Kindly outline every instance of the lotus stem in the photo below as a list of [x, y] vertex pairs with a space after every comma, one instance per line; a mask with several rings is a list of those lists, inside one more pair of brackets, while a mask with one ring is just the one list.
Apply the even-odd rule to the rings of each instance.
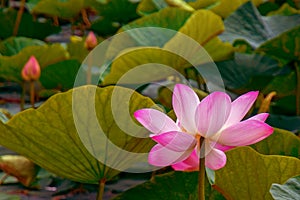
[[99, 183], [99, 187], [97, 195], [97, 200], [102, 200], [103, 198], [104, 191], [106, 179], [104, 178], [105, 179], [101, 179]]
[[21, 85], [22, 89], [22, 91], [20, 99], [20, 111], [23, 111], [24, 110], [25, 98], [25, 81], [23, 81]]
[[269, 93], [264, 99], [261, 104], [259, 108], [258, 113], [264, 113], [269, 111], [270, 110], [270, 106], [272, 99], [278, 94], [274, 91], [273, 91]]
[[89, 20], [88, 15], [86, 9], [82, 9], [81, 11], [83, 22], [84, 20], [85, 25], [89, 28], [91, 26], [91, 22]]
[[[199, 151], [200, 151], [199, 165], [198, 182], [198, 199], [201, 200], [205, 200], [205, 154], [204, 137], [200, 137], [199, 140], [200, 147]], [[202, 153], [201, 150], [201, 149], [203, 149]]]
[[30, 81], [30, 100], [32, 108], [36, 107], [34, 106], [35, 102], [35, 92], [34, 81]]
[[87, 61], [88, 66], [87, 67], [86, 80], [86, 84], [88, 84], [86, 85], [91, 84], [92, 80], [92, 58], [90, 55]]
[[300, 70], [297, 62], [295, 62], [296, 79], [297, 80], [296, 93], [296, 115], [299, 116], [300, 116]]
[[18, 11], [16, 20], [13, 32], [13, 34], [15, 37], [18, 33], [19, 27], [21, 22], [22, 16], [24, 12], [25, 6], [25, 0], [21, 0], [20, 5], [20, 7]]

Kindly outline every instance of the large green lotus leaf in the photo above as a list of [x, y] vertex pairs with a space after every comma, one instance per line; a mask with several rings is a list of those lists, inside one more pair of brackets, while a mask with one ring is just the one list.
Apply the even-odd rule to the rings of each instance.
[[235, 53], [234, 59], [216, 63], [219, 70], [221, 74], [226, 87], [232, 90], [238, 91], [239, 93], [248, 91], [249, 90], [261, 90], [275, 77], [281, 74], [285, 74], [289, 72], [289, 68], [281, 68], [276, 60], [269, 57], [257, 54], [249, 54]]
[[232, 14], [224, 20], [225, 28], [225, 32], [220, 36], [222, 40], [231, 42], [232, 43], [237, 39], [244, 39], [249, 42], [252, 46], [256, 48], [268, 40], [275, 37], [284, 32], [300, 24], [300, 15], [286, 16], [278, 16], [262, 17], [254, 6], [251, 2], [247, 2]]
[[78, 41], [76, 38], [74, 39], [71, 38], [69, 43], [67, 45], [67, 49], [70, 55], [71, 60], [72, 59], [76, 59], [81, 62], [85, 59], [89, 52], [87, 48], [84, 47], [84, 45], [85, 39], [81, 38], [78, 38]]
[[44, 42], [40, 40], [23, 37], [10, 37], [0, 43], [0, 54], [2, 54], [4, 56], [11, 56], [17, 54], [24, 48], [28, 46], [40, 46], [45, 45], [45, 42]]
[[260, 153], [268, 155], [277, 155], [292, 156], [298, 158], [300, 158], [300, 138], [298, 137], [293, 133], [282, 129], [274, 128], [274, 133], [265, 139], [255, 144], [251, 145], [254, 149]]
[[[292, 116], [291, 117], [296, 115], [297, 105], [297, 101], [296, 96], [295, 94], [291, 94], [293, 95], [286, 96], [279, 99], [274, 100], [270, 108], [272, 113], [282, 115]], [[291, 128], [285, 128], [283, 129], [290, 130], [296, 130], [294, 129], [290, 129], [294, 126], [289, 127]], [[290, 124], [285, 124], [288, 125]], [[299, 124], [300, 126], [300, 123]]]
[[[250, 0], [233, 0], [229, 1], [225, 0], [221, 0], [219, 1], [221, 2], [214, 7], [213, 6], [211, 10], [217, 14], [224, 18], [228, 17], [231, 13], [238, 9], [240, 6], [249, 1]], [[257, 6], [258, 5], [263, 2], [261, 1], [263, 0], [251, 0], [250, 2]]]
[[93, 30], [99, 34], [100, 35], [111, 35], [115, 33], [123, 24], [128, 24], [126, 23], [130, 22], [139, 17], [136, 12], [137, 4], [138, 6], [137, 2], [132, 2], [128, 0], [109, 0], [107, 3], [103, 4], [99, 4], [95, 9], [100, 13], [101, 17], [93, 22], [91, 28]]
[[300, 60], [300, 44], [299, 46], [300, 40], [300, 26], [297, 27], [292, 29], [286, 32], [285, 32], [277, 37], [262, 44], [257, 50], [257, 52], [263, 52], [269, 55], [271, 55], [280, 59], [288, 60], [286, 61], [288, 62], [298, 60]]
[[137, 7], [138, 3], [133, 1], [125, 0], [107, 0], [109, 1], [105, 4], [100, 5], [97, 9], [101, 16], [105, 18], [109, 18], [111, 21], [118, 22], [122, 24], [128, 23], [128, 22], [133, 20], [139, 17], [136, 12]]
[[284, 3], [278, 10], [272, 11], [267, 14], [268, 16], [277, 15], [281, 15], [288, 16], [296, 14], [300, 14], [300, 10], [298, 10], [291, 6], [287, 3]]
[[181, 9], [193, 12], [195, 10], [193, 9], [198, 9], [208, 7], [215, 3], [215, 2], [219, 0], [210, 0], [206, 1], [198, 0], [142, 0], [139, 4], [137, 10], [137, 12], [141, 15], [145, 15], [153, 13], [158, 11], [167, 7], [174, 7], [181, 8]]
[[[178, 172], [173, 171], [165, 174], [154, 176], [151, 180], [146, 182], [126, 191], [120, 195], [114, 198], [114, 200], [128, 200], [126, 199], [137, 200], [142, 198], [146, 200], [151, 200], [155, 199], [160, 200], [193, 200], [198, 200], [198, 172], [182, 172], [176, 171]], [[219, 193], [211, 187], [211, 186], [206, 179], [205, 187], [206, 186], [205, 194], [207, 200], [224, 200], [225, 198]]]
[[80, 12], [84, 7], [84, 0], [41, 0], [43, 1], [38, 1], [36, 5], [31, 9], [31, 13], [36, 14], [45, 14], [49, 16], [55, 16], [66, 19], [71, 19], [78, 15]]
[[296, 158], [276, 155], [262, 155], [258, 153], [250, 147], [240, 147], [235, 149], [231, 150], [226, 153], [227, 157], [227, 162], [225, 167], [215, 172], [215, 188], [223, 194], [226, 199], [246, 199], [267, 200], [272, 198], [269, 192], [270, 187], [274, 183], [282, 184], [291, 177], [300, 174], [300, 160]]
[[[33, 19], [32, 15], [31, 15], [27, 13], [23, 13], [21, 21], [18, 32], [17, 36], [23, 36], [31, 38], [39, 39], [43, 40], [44, 39], [48, 36], [55, 33], [59, 32], [62, 28], [52, 25], [52, 22], [48, 21], [42, 23], [37, 21]], [[17, 11], [14, 9], [1, 9], [0, 7], [0, 25], [1, 29], [0, 34], [0, 38], [7, 38], [12, 36], [13, 35], [13, 31], [17, 14]]]
[[34, 55], [38, 61], [42, 69], [47, 66], [54, 63], [67, 59], [69, 55], [67, 51], [59, 44], [51, 44], [53, 45], [35, 46], [30, 46], [23, 49], [22, 51], [15, 55], [11, 56], [0, 56], [0, 77], [4, 78], [4, 79], [13, 81], [17, 82], [21, 82], [22, 80], [21, 75], [21, 71], [25, 64], [28, 60], [31, 55]]
[[[154, 81], [162, 80], [169, 76], [174, 75], [174, 70], [184, 74], [184, 68], [190, 66], [186, 60], [179, 56], [175, 54], [161, 48], [155, 47], [140, 47], [136, 48], [128, 49], [124, 52], [112, 63], [111, 70], [107, 76], [104, 79], [102, 84], [105, 85], [115, 84], [119, 81], [120, 84], [148, 83]], [[169, 68], [162, 67], [161, 65], [167, 66]], [[138, 66], [143, 66], [139, 69]]]
[[275, 200], [290, 199], [295, 199], [293, 200], [300, 199], [300, 176], [296, 176], [296, 177], [291, 178], [285, 183], [281, 185], [282, 184], [275, 184], [277, 183], [272, 184], [270, 191], [270, 192], [272, 196]]
[[130, 30], [136, 28], [153, 27], [157, 27], [175, 30], [171, 36], [167, 30], [165, 34], [161, 33], [161, 35], [157, 35], [156, 36], [157, 32], [152, 33], [150, 29], [148, 32], [144, 32], [140, 33], [138, 30], [131, 33], [128, 33], [140, 44], [146, 45], [150, 46], [153, 45], [153, 37], [161, 41], [159, 46], [163, 46], [170, 38], [174, 36], [175, 32], [181, 28], [189, 17], [190, 17], [192, 13], [178, 8], [166, 8], [158, 12], [148, 15], [138, 19], [122, 27], [118, 32]]
[[[120, 172], [116, 169], [125, 169], [121, 167], [131, 166], [130, 159], [140, 158], [149, 151], [153, 144], [150, 139], [146, 139], [129, 135], [127, 130], [140, 131], [139, 133], [148, 134], [147, 131], [136, 124], [133, 120], [133, 112], [139, 109], [154, 106], [154, 102], [149, 98], [141, 95], [132, 90], [120, 87], [111, 87], [99, 88], [95, 86], [83, 86], [60, 94], [54, 95], [41, 106], [37, 109], [29, 109], [16, 115], [6, 124], [0, 123], [0, 135], [1, 139], [0, 144], [12, 150], [25, 156], [45, 169], [60, 176], [79, 182], [96, 184], [102, 179], [109, 180]], [[106, 163], [107, 165], [102, 164], [96, 157], [100, 160]], [[113, 167], [109, 168], [108, 163]], [[131, 156], [127, 155], [131, 152]]]
[[[204, 48], [212, 58], [215, 61], [219, 61], [224, 60], [230, 58], [233, 52], [233, 47], [228, 43], [224, 43], [216, 36], [224, 31], [224, 27], [222, 19], [217, 15], [210, 11], [206, 10], [199, 10], [194, 12], [190, 18], [186, 22], [179, 30], [177, 34], [165, 44], [164, 48], [169, 49], [175, 49], [179, 55], [185, 54], [189, 54], [188, 51], [192, 56], [194, 50], [191, 46], [182, 35], [183, 34], [194, 40], [204, 47]], [[203, 64], [205, 61], [203, 58]]]
[[[294, 132], [300, 132], [300, 116], [291, 116], [276, 114], [270, 114], [270, 115], [267, 120], [267, 123], [272, 126], [276, 126], [276, 127]], [[294, 102], [293, 102], [294, 106], [293, 106], [294, 108], [296, 103]], [[272, 112], [274, 112], [274, 110], [272, 107]], [[294, 109], [292, 112], [295, 112], [295, 108]], [[290, 104], [292, 103], [287, 102]], [[282, 109], [283, 108], [279, 109], [282, 110]]]
[[273, 91], [276, 91], [278, 97], [284, 97], [297, 94], [296, 93], [297, 80], [296, 73], [293, 71], [289, 73], [284, 75], [274, 77], [274, 79], [266, 85], [262, 92], [263, 92], [266, 94]]
[[64, 91], [73, 88], [76, 77], [77, 74], [81, 64], [79, 61], [75, 60], [66, 60], [48, 66], [43, 69], [41, 74], [40, 81], [43, 86], [47, 89], [58, 89]]

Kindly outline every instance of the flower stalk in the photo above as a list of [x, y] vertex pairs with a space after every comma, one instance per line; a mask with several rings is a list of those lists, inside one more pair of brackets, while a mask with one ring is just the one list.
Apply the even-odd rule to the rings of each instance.
[[99, 183], [99, 187], [97, 195], [97, 199], [96, 197], [97, 200], [102, 200], [103, 198], [104, 190], [106, 181], [105, 177], [104, 179], [101, 179]]
[[[206, 176], [205, 169], [205, 154], [204, 137], [200, 137], [198, 143], [199, 141], [200, 147], [199, 152], [200, 150], [199, 157], [199, 164], [198, 181], [198, 199], [201, 200], [205, 200], [205, 174]], [[201, 150], [202, 148], [202, 152]]]

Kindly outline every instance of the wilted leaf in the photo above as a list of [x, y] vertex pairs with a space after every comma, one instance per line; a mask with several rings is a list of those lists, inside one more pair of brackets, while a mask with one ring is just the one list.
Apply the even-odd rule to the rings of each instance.
[[4, 156], [0, 156], [0, 169], [4, 171], [6, 173], [17, 178], [23, 185], [28, 187], [32, 184], [36, 177], [36, 175], [39, 169], [39, 167], [35, 165], [32, 161], [23, 156], [15, 155], [2, 155]]
[[255, 150], [262, 154], [271, 155], [275, 155], [292, 156], [298, 158], [300, 158], [300, 138], [298, 137], [293, 133], [282, 129], [274, 128], [274, 133], [265, 139], [255, 144], [251, 145]]
[[[136, 124], [132, 119], [133, 112], [139, 109], [153, 106], [154, 102], [150, 99], [142, 96], [135, 92], [129, 89], [118, 87], [114, 87], [98, 88], [94, 86], [84, 86], [51, 97], [39, 109], [29, 109], [16, 115], [6, 124], [0, 123], [0, 129], [1, 145], [13, 150], [27, 157], [45, 169], [58, 175], [78, 182], [91, 183], [96, 184], [102, 179], [108, 180], [120, 172], [117, 170], [124, 170], [147, 159], [147, 153], [153, 145], [150, 139], [137, 138], [133, 136], [146, 137], [149, 133]], [[104, 163], [99, 162], [95, 157], [96, 157]]]
[[267, 200], [272, 198], [269, 192], [270, 187], [274, 183], [282, 184], [291, 177], [300, 173], [300, 160], [292, 157], [269, 155], [261, 155], [249, 147], [240, 147], [235, 149], [231, 150], [226, 153], [227, 157], [227, 162], [225, 167], [217, 171], [216, 170], [215, 188], [223, 194], [228, 199], [246, 199]]
[[296, 177], [291, 178], [285, 183], [281, 185], [282, 184], [272, 184], [270, 191], [270, 192], [272, 196], [275, 200], [290, 199], [295, 199], [293, 200], [300, 199], [300, 176], [296, 176]]
[[23, 37], [11, 37], [5, 40], [0, 43], [0, 54], [2, 54], [4, 56], [10, 56], [18, 54], [23, 48], [30, 46], [42, 46], [46, 43], [40, 40]]
[[21, 71], [25, 64], [28, 60], [31, 55], [34, 55], [38, 61], [42, 69], [47, 66], [54, 63], [67, 59], [69, 55], [67, 51], [59, 44], [51, 44], [53, 45], [36, 46], [32, 46], [24, 48], [22, 51], [15, 55], [11, 56], [0, 56], [0, 77], [10, 81], [21, 82], [22, 80], [21, 75]]

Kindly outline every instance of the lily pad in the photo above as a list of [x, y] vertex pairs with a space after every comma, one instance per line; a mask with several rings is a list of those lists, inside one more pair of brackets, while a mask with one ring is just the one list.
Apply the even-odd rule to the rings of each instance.
[[69, 19], [71, 19], [78, 15], [80, 12], [84, 7], [84, 0], [41, 0], [43, 1], [34, 2], [36, 3], [33, 7], [32, 5], [31, 13], [34, 14], [44, 14], [50, 16], [56, 16], [60, 18]]
[[21, 71], [25, 64], [28, 60], [31, 55], [34, 55], [38, 61], [42, 69], [47, 66], [54, 63], [67, 59], [69, 55], [67, 51], [59, 44], [51, 44], [53, 45], [35, 46], [30, 46], [23, 49], [22, 50], [22, 51], [15, 55], [11, 56], [0, 56], [0, 77], [5, 79], [7, 80], [14, 81], [20, 83], [22, 80], [21, 75]]
[[[1, 139], [0, 144], [27, 157], [45, 169], [58, 175], [79, 182], [96, 184], [103, 179], [108, 180], [118, 174], [125, 167], [129, 167], [134, 164], [133, 160], [137, 162], [141, 162], [141, 157], [147, 159], [147, 153], [153, 145], [150, 139], [139, 138], [131, 135], [136, 134], [149, 134], [145, 130], [137, 125], [132, 119], [133, 112], [139, 109], [153, 106], [154, 102], [150, 99], [139, 94], [129, 89], [118, 87], [97, 88], [96, 86], [84, 86], [69, 91], [65, 93], [58, 94], [53, 96], [37, 109], [29, 109], [16, 115], [6, 124], [0, 123], [0, 135]], [[124, 127], [134, 131], [128, 133]], [[117, 151], [118, 147], [124, 150]], [[117, 121], [117, 116], [122, 118]], [[130, 152], [134, 154], [129, 156]]]
[[290, 156], [298, 158], [300, 158], [300, 138], [298, 137], [293, 133], [282, 129], [274, 128], [274, 133], [265, 139], [255, 144], [251, 145], [255, 150], [262, 154], [269, 155], [277, 155]]
[[45, 88], [48, 89], [58, 89], [62, 91], [65, 91], [69, 89], [73, 88], [75, 80], [77, 74], [81, 64], [79, 61], [75, 60], [66, 60], [48, 66], [43, 69], [41, 74], [40, 81]]
[[258, 52], [262, 52], [280, 59], [286, 60], [286, 62], [296, 61], [300, 60], [300, 44], [299, 46], [300, 40], [300, 26], [294, 28], [293, 29], [283, 33], [277, 37], [262, 44], [256, 51]]
[[104, 4], [98, 4], [100, 5], [95, 7], [95, 8], [99, 14], [100, 13], [101, 17], [93, 22], [91, 28], [93, 30], [100, 35], [111, 35], [115, 33], [123, 24], [126, 24], [140, 17], [136, 12], [137, 7], [138, 3], [137, 2], [133, 2], [129, 0], [110, 0]]
[[240, 147], [229, 151], [226, 153], [227, 157], [227, 162], [225, 167], [217, 171], [216, 172], [215, 184], [214, 188], [221, 192], [227, 199], [250, 199], [265, 200], [272, 199], [269, 190], [273, 183], [277, 183], [281, 184], [288, 180], [291, 177], [300, 174], [300, 160], [292, 157], [269, 155], [261, 155], [249, 147]]
[[232, 14], [224, 20], [225, 28], [225, 32], [219, 37], [224, 41], [228, 41], [232, 43], [237, 39], [243, 39], [247, 41], [255, 48], [256, 48], [268, 40], [273, 38], [286, 31], [299, 25], [300, 21], [300, 15], [286, 16], [273, 16], [265, 17], [261, 16], [255, 6], [250, 2], [244, 4]]
[[[285, 67], [286, 68], [280, 67], [278, 61], [267, 56], [256, 54], [251, 54], [235, 53], [234, 60], [229, 60], [221, 62], [216, 63], [220, 72], [225, 83], [226, 87], [232, 90], [238, 90], [244, 92], [248, 90], [261, 90], [271, 81], [276, 77], [282, 74], [289, 73], [289, 68]], [[269, 90], [264, 92], [267, 93]]]
[[40, 40], [23, 37], [10, 37], [0, 43], [0, 54], [2, 54], [4, 56], [12, 56], [17, 54], [24, 48], [30, 46], [42, 46], [46, 44], [46, 43]]
[[[142, 197], [146, 200], [150, 200], [154, 199], [161, 200], [168, 200], [181, 199], [198, 200], [198, 172], [170, 172], [165, 174], [161, 175], [154, 176], [151, 180], [144, 183], [126, 191], [120, 195], [113, 199], [115, 200], [138, 199]], [[206, 199], [213, 200], [221, 200], [226, 199], [222, 195], [213, 189], [206, 179], [206, 185], [205, 183], [206, 189]]]
[[[185, 24], [186, 20], [190, 17], [192, 13], [178, 8], [166, 8], [158, 12], [148, 15], [134, 21], [122, 27], [119, 32], [133, 29], [137, 28], [150, 27], [158, 27], [175, 30], [171, 36], [168, 30], [165, 34], [157, 35], [149, 30], [146, 32], [142, 32], [142, 34], [137, 30], [133, 32], [132, 37], [140, 44], [147, 46], [152, 46], [153, 42], [153, 36], [157, 40], [161, 41], [158, 46], [162, 47], [170, 38], [174, 36], [176, 30], [178, 30]], [[159, 42], [154, 42], [157, 43]]]
[[275, 200], [290, 199], [295, 199], [295, 200], [300, 198], [300, 176], [296, 176], [296, 177], [291, 178], [285, 183], [281, 185], [279, 184], [272, 184], [270, 191], [270, 192], [272, 196]]
[[[27, 13], [23, 13], [18, 32], [17, 36], [21, 36], [43, 40], [44, 39], [48, 36], [52, 34], [57, 33], [61, 30], [61, 28], [53, 25], [51, 21], [46, 20], [46, 22], [40, 23], [42, 22], [35, 21], [31, 15]], [[12, 36], [16, 18], [18, 12], [14, 9], [4, 9], [0, 8], [0, 28], [1, 26], [0, 38], [4, 39]], [[35, 30], [40, 30], [38, 31]]]

